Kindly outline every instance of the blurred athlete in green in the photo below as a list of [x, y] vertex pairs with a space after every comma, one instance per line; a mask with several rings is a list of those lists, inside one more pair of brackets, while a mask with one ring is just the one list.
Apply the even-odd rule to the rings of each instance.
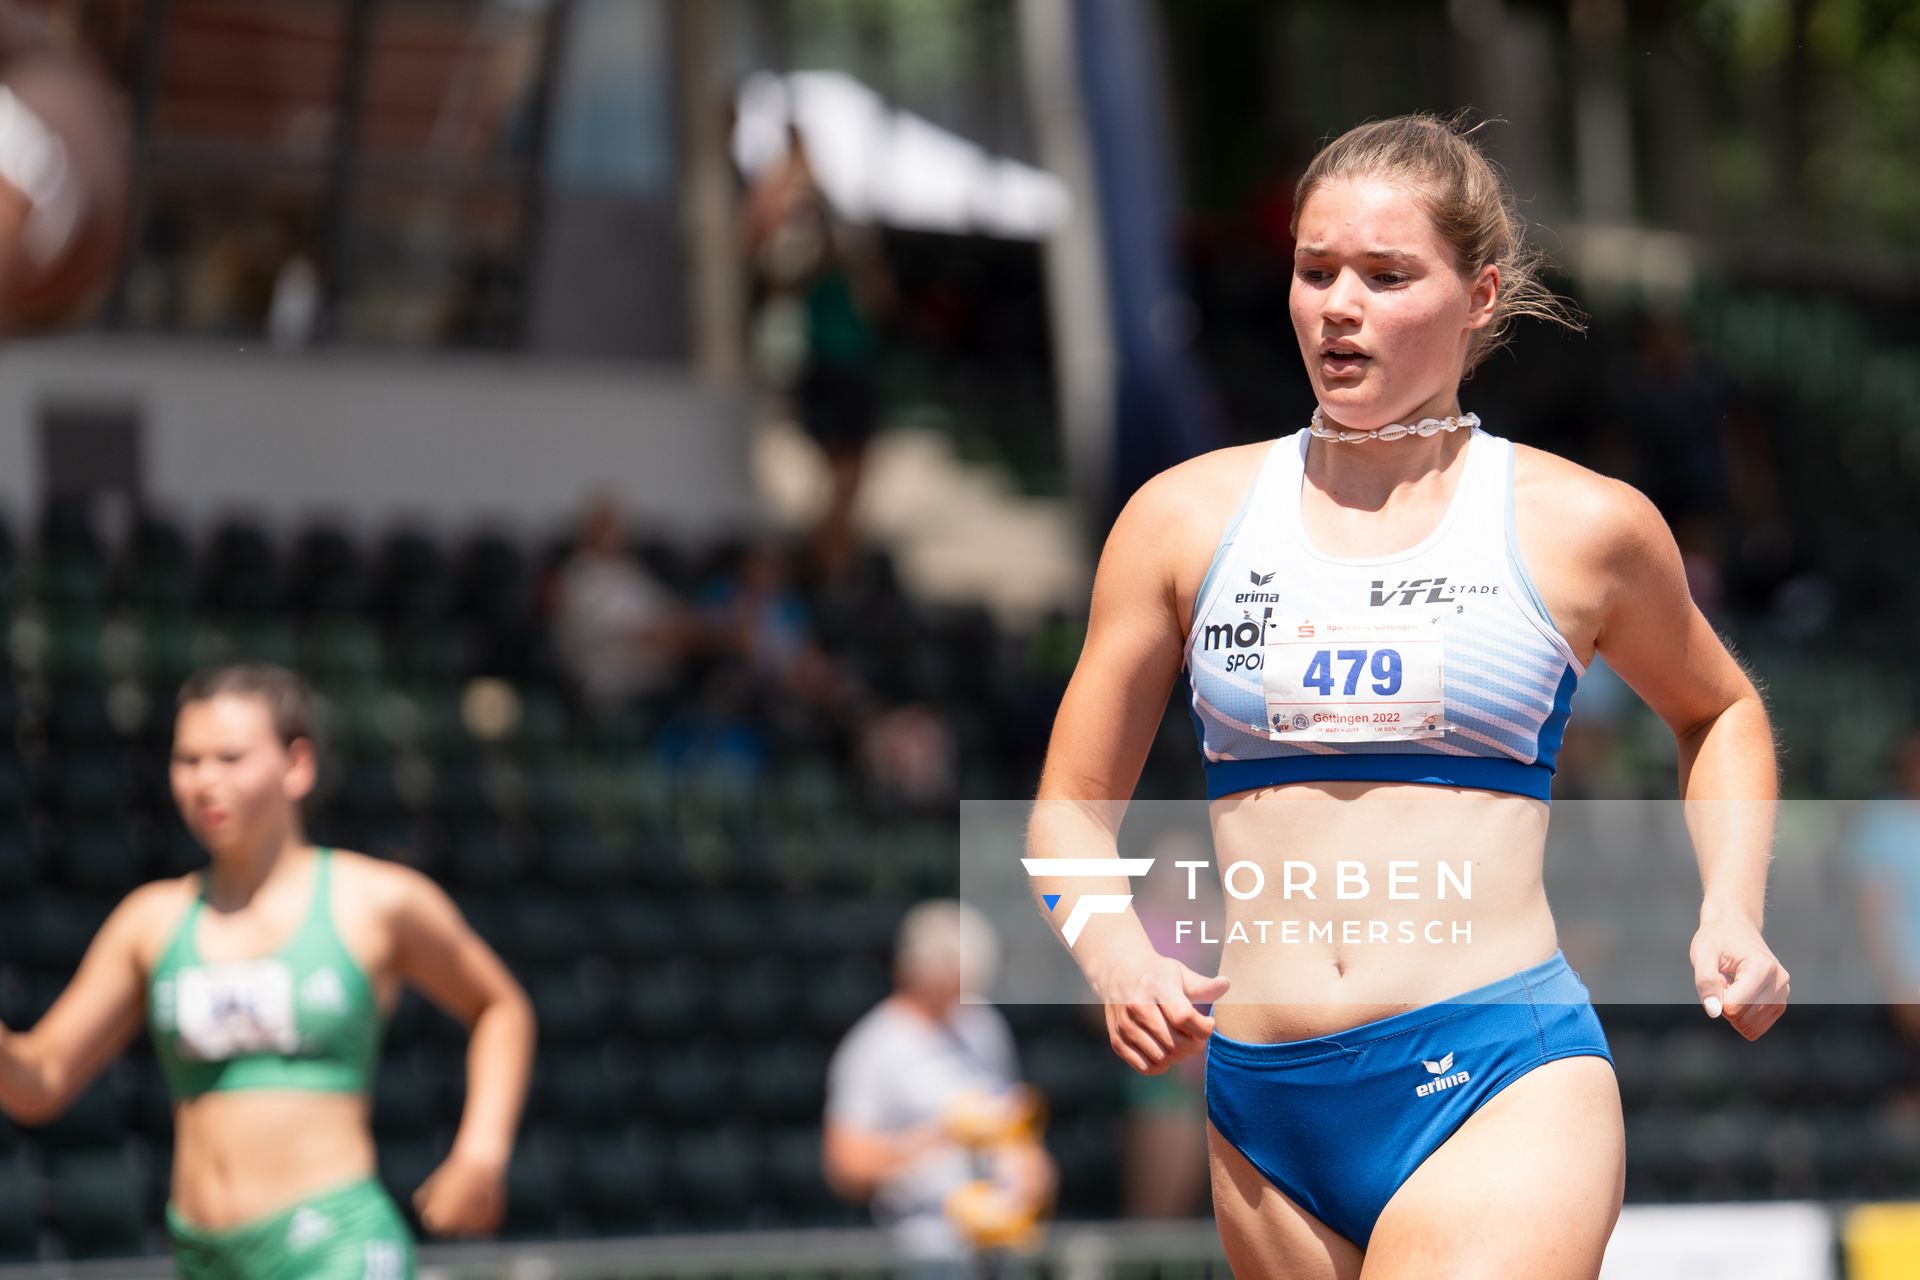
[[296, 1275], [311, 1280], [402, 1280], [413, 1275], [413, 1245], [402, 1216], [376, 1179], [369, 1095], [384, 1021], [406, 983], [470, 1027], [467, 1102], [451, 1154], [413, 1197], [424, 1225], [439, 1235], [488, 1235], [502, 1219], [506, 1170], [530, 1072], [535, 1036], [533, 1012], [522, 989], [439, 888], [410, 868], [308, 843], [299, 806], [316, 781], [307, 692], [293, 674], [271, 666], [235, 666], [197, 675], [181, 690], [170, 771], [175, 802], [212, 864], [202, 872], [147, 884], [128, 895], [102, 926], [68, 987], [31, 1032], [0, 1031], [0, 1109], [28, 1124], [49, 1122], [74, 1101], [147, 1023], [173, 1095], [176, 1134], [168, 1222], [182, 1276], [239, 1280]]

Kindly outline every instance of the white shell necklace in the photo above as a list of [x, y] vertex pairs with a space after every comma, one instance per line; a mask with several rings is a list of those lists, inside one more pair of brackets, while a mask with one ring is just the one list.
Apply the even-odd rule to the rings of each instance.
[[1443, 431], [1452, 432], [1462, 427], [1475, 428], [1481, 424], [1476, 414], [1468, 413], [1440, 418], [1425, 418], [1414, 424], [1392, 424], [1375, 430], [1359, 431], [1328, 427], [1323, 424], [1321, 408], [1315, 407], [1309, 426], [1310, 434], [1317, 438], [1345, 443], [1354, 443], [1375, 440], [1389, 441], [1409, 436], [1429, 437]]

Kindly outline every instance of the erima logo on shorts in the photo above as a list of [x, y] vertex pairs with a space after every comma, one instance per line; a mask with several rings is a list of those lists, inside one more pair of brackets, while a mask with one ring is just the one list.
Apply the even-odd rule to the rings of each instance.
[[1436, 1079], [1418, 1085], [1415, 1090], [1416, 1096], [1425, 1097], [1468, 1082], [1471, 1074], [1465, 1069], [1452, 1073], [1454, 1055], [1451, 1051], [1437, 1061], [1423, 1059], [1423, 1065]]
[[333, 1233], [333, 1225], [327, 1216], [309, 1207], [301, 1207], [295, 1211], [287, 1231], [286, 1246], [291, 1249], [302, 1250], [310, 1248], [330, 1238]]

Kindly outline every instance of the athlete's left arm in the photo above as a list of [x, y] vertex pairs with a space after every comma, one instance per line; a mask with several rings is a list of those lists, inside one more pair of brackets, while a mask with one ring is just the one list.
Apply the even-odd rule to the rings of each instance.
[[407, 869], [392, 867], [393, 953], [397, 975], [470, 1029], [466, 1103], [451, 1154], [414, 1196], [423, 1225], [440, 1236], [492, 1234], [504, 1215], [506, 1174], [532, 1068], [536, 1032], [534, 1012], [527, 995], [494, 951], [473, 931], [449, 897], [429, 879]]
[[1663, 518], [1649, 500], [1628, 485], [1592, 477], [1593, 580], [1604, 584], [1594, 648], [1670, 727], [1678, 742], [1680, 791], [1704, 886], [1700, 925], [1690, 949], [1698, 994], [1710, 1016], [1719, 1011], [1745, 1038], [1756, 1039], [1782, 1015], [1789, 993], [1788, 975], [1760, 935], [1778, 792], [1774, 739], [1764, 704], [1757, 688], [1691, 598], [1680, 552]]

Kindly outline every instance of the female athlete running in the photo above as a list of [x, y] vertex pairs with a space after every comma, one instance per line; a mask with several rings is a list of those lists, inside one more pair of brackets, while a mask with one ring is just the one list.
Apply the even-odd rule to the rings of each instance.
[[[1704, 1009], [1754, 1039], [1782, 1014], [1789, 978], [1760, 935], [1777, 776], [1763, 701], [1690, 599], [1675, 542], [1655, 509], [1632, 488], [1463, 422], [1458, 386], [1518, 315], [1563, 316], [1533, 275], [1504, 184], [1468, 137], [1430, 115], [1362, 125], [1323, 149], [1298, 184], [1291, 317], [1319, 406], [1311, 427], [1270, 443], [1222, 450], [1174, 467], [1143, 486], [1116, 521], [1098, 569], [1085, 648], [1057, 716], [1030, 834], [1035, 857], [1108, 852], [1170, 689], [1185, 666], [1206, 771], [1217, 867], [1246, 862], [1230, 878], [1221, 975], [1207, 978], [1155, 953], [1132, 914], [1093, 915], [1072, 951], [1105, 1008], [1114, 1051], [1142, 1073], [1205, 1050], [1216, 1216], [1235, 1274], [1300, 1280], [1492, 1277], [1587, 1280], [1596, 1275], [1623, 1197], [1625, 1137], [1610, 1056], [1586, 989], [1561, 956], [1541, 881], [1551, 773], [1577, 678], [1598, 651], [1673, 729], [1705, 893], [1689, 959]], [[1124, 883], [1036, 876], [1037, 892], [1126, 891]]]
[[467, 1105], [450, 1155], [414, 1196], [423, 1224], [440, 1234], [490, 1234], [503, 1214], [505, 1173], [529, 1076], [536, 1027], [523, 990], [438, 887], [409, 868], [307, 843], [299, 807], [316, 779], [305, 688], [292, 673], [268, 666], [235, 666], [196, 676], [181, 691], [171, 763], [172, 793], [189, 828], [211, 857], [207, 871], [141, 886], [102, 925], [72, 982], [31, 1032], [0, 1031], [0, 1109], [27, 1123], [47, 1122], [64, 1110], [147, 1023], [175, 1100], [175, 1144], [168, 1220], [180, 1275], [238, 1280], [284, 1276], [394, 1280], [413, 1275], [413, 1246], [403, 1219], [376, 1179], [368, 1099], [383, 1023], [406, 983], [470, 1026]]

